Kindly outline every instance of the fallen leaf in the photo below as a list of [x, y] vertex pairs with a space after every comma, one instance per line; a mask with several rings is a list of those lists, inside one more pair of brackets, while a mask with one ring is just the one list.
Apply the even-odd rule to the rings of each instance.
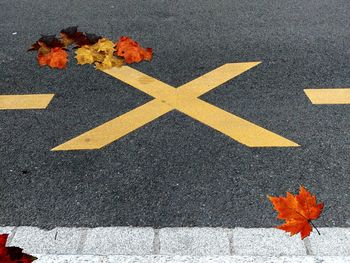
[[61, 69], [65, 68], [68, 61], [67, 56], [68, 58], [68, 53], [63, 49], [59, 47], [54, 47], [56, 48], [51, 48], [49, 53], [42, 53], [38, 52], [38, 61], [40, 66], [44, 66], [47, 65], [51, 67], [52, 68], [57, 68]]
[[91, 46], [92, 49], [96, 52], [102, 52], [110, 54], [113, 54], [114, 50], [114, 46], [115, 46], [113, 42], [105, 38], [101, 38], [103, 39], [99, 39], [98, 42]]
[[300, 232], [302, 240], [303, 239], [311, 234], [312, 228], [311, 224], [312, 224], [311, 220], [314, 220], [318, 218], [323, 210], [324, 204], [322, 203], [317, 204], [316, 197], [311, 195], [302, 185], [299, 192], [300, 193], [295, 196], [288, 192], [286, 193], [286, 197], [281, 196], [277, 197], [267, 196], [273, 205], [275, 210], [279, 213], [277, 218], [285, 220], [285, 223], [277, 227], [277, 228], [285, 231], [290, 232], [291, 236], [296, 234]]
[[123, 59], [114, 57], [113, 55], [114, 51], [114, 43], [106, 38], [98, 39], [98, 42], [92, 45], [85, 45], [77, 49], [75, 58], [76, 58], [79, 64], [90, 64], [95, 63], [96, 69], [107, 69], [115, 66], [120, 67], [123, 63]]
[[63, 29], [60, 31], [61, 41], [64, 45], [66, 47], [72, 44], [76, 44], [75, 48], [73, 49], [81, 47], [85, 45], [91, 45], [96, 44], [98, 40], [102, 38], [103, 37], [93, 34], [91, 34], [78, 31], [78, 27], [77, 26], [74, 26]]
[[82, 46], [75, 51], [76, 55], [75, 57], [80, 65], [89, 64], [91, 64], [95, 62], [94, 57], [92, 51], [89, 46]]
[[40, 53], [45, 53], [44, 51], [40, 51], [40, 48], [42, 48], [42, 50], [48, 50], [52, 48], [58, 47], [63, 48], [64, 46], [64, 44], [54, 35], [41, 35], [41, 38], [33, 44], [32, 45], [30, 49], [27, 50], [30, 51], [39, 50]]
[[77, 29], [79, 27], [75, 26], [71, 26], [73, 27], [70, 27], [63, 29], [60, 31], [61, 41], [64, 45], [66, 47], [72, 44], [78, 39], [82, 36], [83, 36], [83, 34], [82, 32], [78, 32]]
[[74, 49], [85, 45], [92, 45], [98, 42], [98, 40], [102, 38], [103, 37], [93, 34], [79, 32], [75, 37], [74, 39], [74, 43], [77, 45], [74, 48]]
[[18, 247], [6, 247], [6, 243], [8, 236], [8, 234], [0, 234], [0, 262], [3, 263], [30, 263], [37, 259], [37, 258], [27, 254], [23, 253], [23, 249], [22, 249]]
[[147, 48], [145, 49], [140, 46], [137, 42], [126, 36], [122, 36], [116, 44], [115, 50], [117, 55], [124, 58], [126, 63], [140, 62], [144, 60], [150, 61], [152, 58], [153, 52], [151, 48]]
[[112, 55], [107, 55], [109, 56], [105, 56], [104, 60], [101, 62], [97, 62], [95, 63], [96, 69], [102, 69], [100, 70], [107, 69], [114, 67], [121, 67], [123, 64], [123, 59], [117, 58]]

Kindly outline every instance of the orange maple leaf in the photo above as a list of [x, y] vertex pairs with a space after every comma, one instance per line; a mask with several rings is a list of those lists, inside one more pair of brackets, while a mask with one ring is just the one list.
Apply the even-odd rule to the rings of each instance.
[[53, 47], [55, 48], [51, 48], [49, 53], [43, 53], [39, 52], [38, 55], [38, 61], [41, 67], [42, 66], [48, 65], [52, 68], [57, 68], [61, 69], [66, 68], [66, 65], [68, 61], [67, 56], [68, 58], [68, 53], [63, 49], [59, 47]]
[[317, 204], [316, 196], [312, 196], [310, 192], [301, 185], [299, 194], [295, 196], [288, 192], [286, 193], [286, 197], [281, 196], [277, 197], [267, 196], [273, 205], [275, 210], [279, 213], [277, 217], [278, 219], [282, 219], [286, 221], [285, 223], [281, 225], [276, 227], [277, 228], [285, 231], [290, 232], [291, 236], [296, 234], [300, 232], [302, 240], [303, 239], [311, 234], [312, 228], [311, 224], [314, 226], [311, 221], [317, 219], [320, 215], [325, 204], [321, 203]]
[[150, 61], [152, 58], [153, 52], [152, 48], [147, 48], [145, 49], [140, 46], [137, 42], [126, 36], [122, 36], [116, 44], [116, 55], [124, 58], [126, 63], [140, 62], [144, 60]]

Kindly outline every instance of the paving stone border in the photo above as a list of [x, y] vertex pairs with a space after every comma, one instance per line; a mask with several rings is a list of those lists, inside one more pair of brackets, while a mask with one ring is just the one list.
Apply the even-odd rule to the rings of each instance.
[[[40, 257], [36, 262], [128, 262], [272, 262], [310, 262], [350, 262], [350, 228], [320, 228], [321, 236], [314, 231], [309, 238], [301, 240], [299, 234], [290, 238], [289, 234], [274, 228], [205, 228], [193, 227], [155, 229], [148, 227], [143, 228], [133, 227], [68, 228], [63, 227], [46, 230], [34, 227], [20, 226], [22, 227], [0, 227], [0, 233], [10, 233], [7, 246], [17, 246], [23, 248], [24, 252]], [[285, 261], [275, 261], [284, 257]]]
[[284, 256], [280, 257], [261, 257], [239, 256], [207, 256], [203, 257], [197, 256], [163, 256], [159, 255], [151, 256], [125, 256], [121, 255], [107, 256], [94, 256], [82, 255], [78, 256], [68, 255], [35, 255], [39, 258], [34, 263], [283, 263], [349, 263], [350, 257], [329, 256], [323, 257], [312, 257], [314, 256], [298, 257], [295, 256], [291, 257]]

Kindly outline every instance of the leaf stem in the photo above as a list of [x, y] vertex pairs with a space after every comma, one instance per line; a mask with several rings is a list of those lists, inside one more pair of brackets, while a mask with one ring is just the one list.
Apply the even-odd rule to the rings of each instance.
[[312, 221], [310, 219], [309, 221], [311, 224], [316, 230], [319, 235], [321, 235], [319, 231]]

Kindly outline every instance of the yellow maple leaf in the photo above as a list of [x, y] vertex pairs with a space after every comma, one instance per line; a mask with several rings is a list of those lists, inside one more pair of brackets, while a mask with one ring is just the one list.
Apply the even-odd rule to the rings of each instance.
[[98, 52], [94, 50], [91, 50], [92, 54], [93, 57], [95, 62], [103, 62], [104, 58], [105, 60], [106, 54], [103, 52]]
[[98, 39], [98, 42], [92, 45], [85, 45], [76, 50], [76, 58], [79, 64], [90, 64], [95, 63], [96, 69], [108, 69], [116, 66], [118, 67], [122, 66], [124, 59], [114, 57], [114, 43], [106, 38]]
[[80, 65], [87, 64], [91, 64], [95, 62], [94, 55], [93, 57], [93, 53], [91, 50], [89, 46], [82, 46], [75, 51], [76, 55], [75, 57]]
[[102, 62], [97, 62], [95, 63], [96, 69], [101, 69], [99, 70], [108, 69], [116, 66], [117, 67], [121, 67], [123, 64], [123, 59], [117, 58], [113, 56], [113, 54], [109, 55], [107, 55]]
[[101, 38], [103, 39], [99, 39], [98, 42], [91, 46], [92, 50], [96, 51], [97, 52], [103, 52], [109, 54], [114, 52], [114, 48], [115, 44], [111, 41], [105, 38]]

